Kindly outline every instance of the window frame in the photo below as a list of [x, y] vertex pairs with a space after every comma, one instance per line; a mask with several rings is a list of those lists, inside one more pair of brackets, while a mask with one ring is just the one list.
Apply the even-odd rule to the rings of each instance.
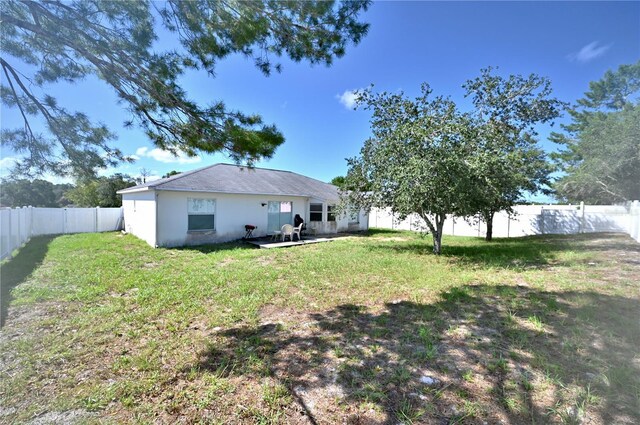
[[348, 223], [351, 224], [359, 224], [360, 222], [360, 211], [355, 209], [350, 208], [349, 211], [349, 218]]
[[[321, 203], [310, 203], [309, 208], [309, 222], [322, 222], [323, 220], [323, 204]], [[314, 211], [312, 210], [313, 206], [320, 206], [320, 210], [318, 211]], [[320, 219], [315, 221], [312, 217], [315, 215], [313, 214], [318, 215], [319, 213]]]
[[336, 208], [336, 205], [327, 204], [327, 222], [336, 222], [337, 220], [335, 208]]
[[[201, 198], [187, 197], [187, 232], [211, 232], [216, 230], [217, 203], [216, 199], [206, 198]], [[190, 216], [211, 216], [212, 218], [213, 227], [211, 228], [194, 229], [190, 228]], [[212, 212], [207, 211], [199, 212], [190, 211], [190, 207], [192, 200], [207, 201], [212, 201], [213, 205]]]

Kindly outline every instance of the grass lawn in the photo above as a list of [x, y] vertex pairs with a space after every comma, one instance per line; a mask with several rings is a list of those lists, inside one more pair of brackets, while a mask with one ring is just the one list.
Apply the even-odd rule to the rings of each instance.
[[193, 423], [359, 423], [363, 424], [432, 423], [640, 423], [640, 245], [626, 236], [611, 234], [533, 237], [485, 242], [477, 238], [445, 237], [442, 257], [431, 255], [431, 241], [409, 232], [371, 230], [367, 235], [341, 238], [328, 243], [262, 251], [241, 243], [178, 249], [153, 249], [133, 236], [116, 233], [36, 237], [10, 261], [2, 264], [2, 314], [6, 322], [0, 333], [0, 423]]

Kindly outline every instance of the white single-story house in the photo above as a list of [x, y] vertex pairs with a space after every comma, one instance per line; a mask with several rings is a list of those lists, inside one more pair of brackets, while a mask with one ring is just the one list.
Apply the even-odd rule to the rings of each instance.
[[257, 237], [270, 235], [285, 224], [293, 224], [294, 215], [299, 214], [305, 221], [308, 233], [333, 234], [340, 232], [368, 230], [368, 214], [363, 211], [336, 214], [335, 206], [339, 201], [338, 187], [293, 172], [225, 164], [216, 164], [118, 191], [122, 195], [125, 229], [155, 247], [171, 247], [223, 242], [239, 239], [245, 236], [245, 225], [257, 226], [252, 235]]

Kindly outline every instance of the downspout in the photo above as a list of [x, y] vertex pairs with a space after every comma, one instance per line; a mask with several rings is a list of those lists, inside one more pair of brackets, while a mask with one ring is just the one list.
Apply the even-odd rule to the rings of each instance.
[[154, 222], [155, 228], [155, 248], [159, 248], [158, 241], [158, 223], [159, 219], [158, 214], [159, 209], [158, 208], [158, 203], [159, 195], [158, 191], [154, 190], [155, 202], [155, 224]]

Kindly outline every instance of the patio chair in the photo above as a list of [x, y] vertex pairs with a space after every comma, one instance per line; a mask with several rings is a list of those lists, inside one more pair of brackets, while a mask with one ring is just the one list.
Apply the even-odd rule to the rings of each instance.
[[293, 234], [291, 238], [293, 242], [293, 235], [297, 235], [300, 242], [301, 238], [301, 231], [303, 230], [304, 224], [305, 223], [302, 223], [298, 226], [293, 228]]
[[294, 229], [292, 225], [290, 224], [286, 224], [281, 227], [282, 238], [283, 243], [288, 235], [290, 239], [292, 242], [293, 240], [293, 235]]

